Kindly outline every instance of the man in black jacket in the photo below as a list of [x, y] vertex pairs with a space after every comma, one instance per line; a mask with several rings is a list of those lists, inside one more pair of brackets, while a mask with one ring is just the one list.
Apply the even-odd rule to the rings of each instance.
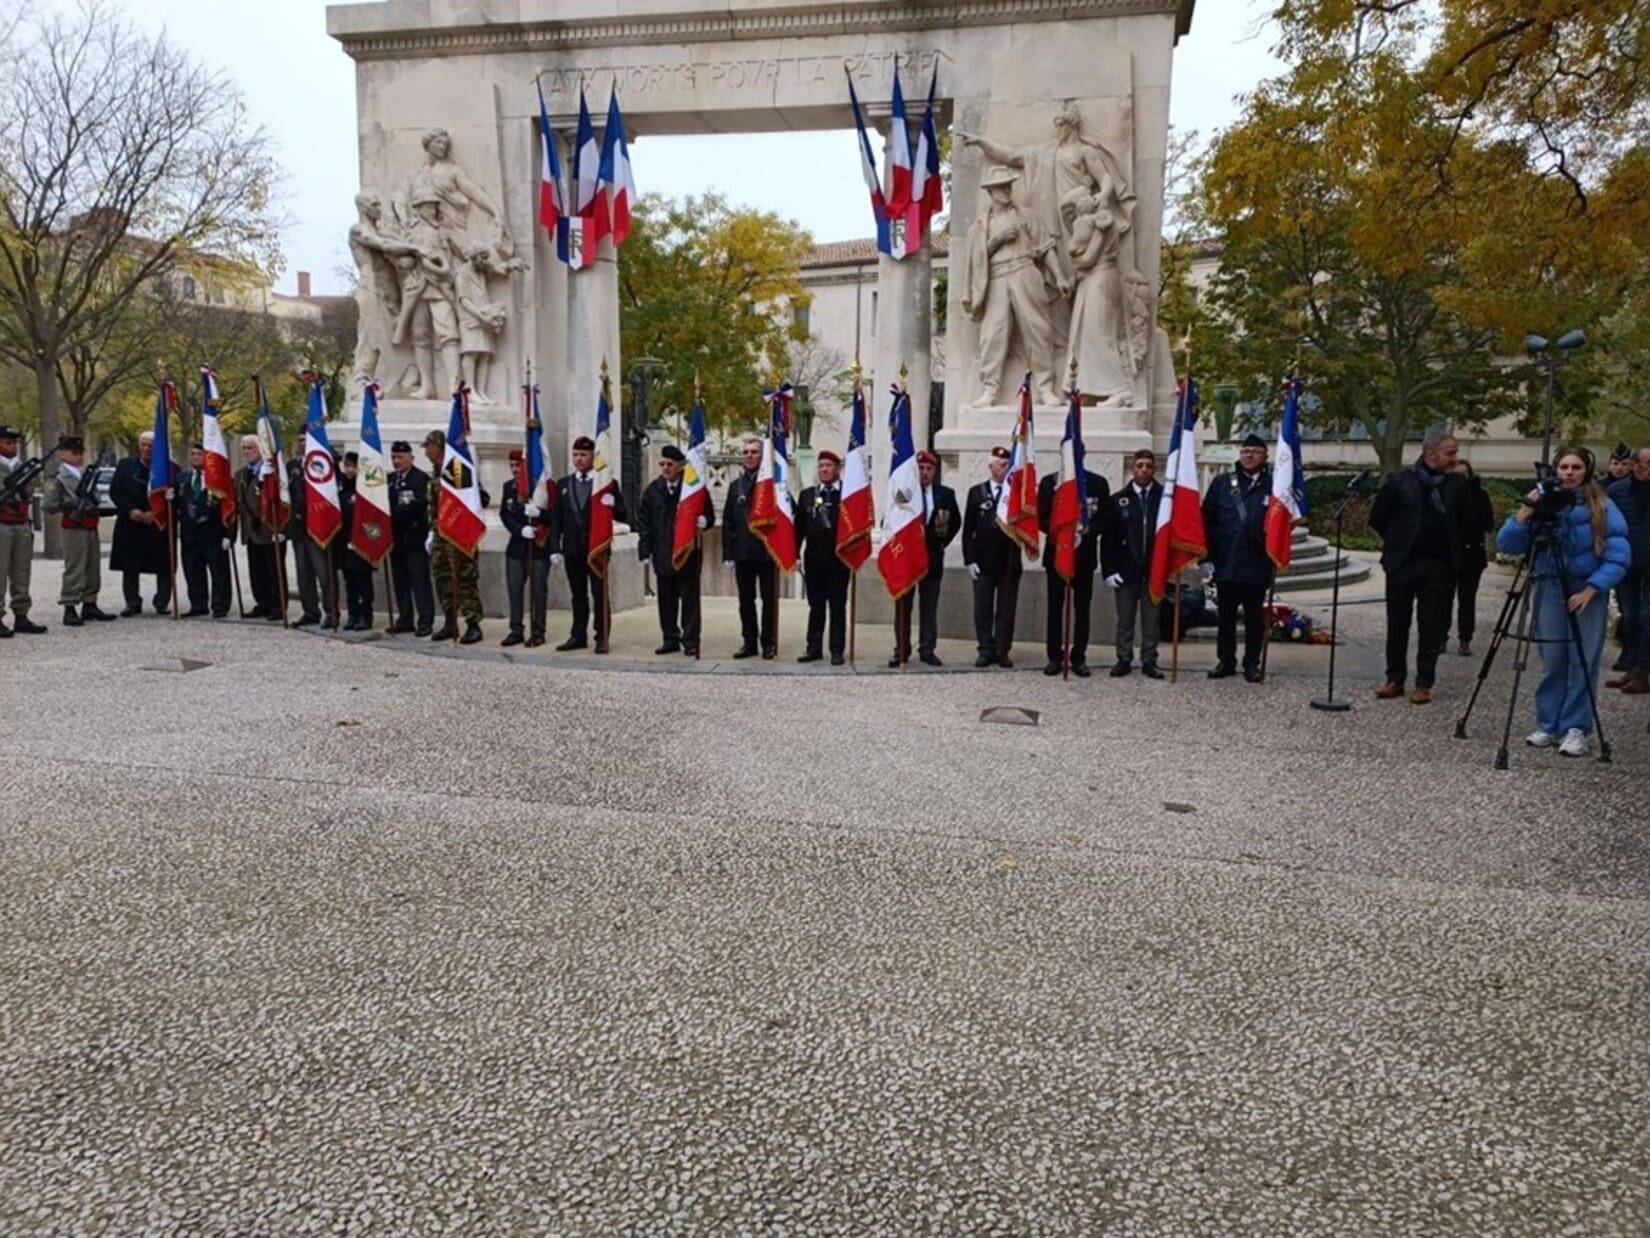
[[[593, 495], [595, 442], [591, 437], [581, 436], [574, 440], [571, 452], [572, 473], [558, 482], [554, 523], [560, 547], [558, 558], [564, 563], [572, 597], [572, 623], [569, 637], [556, 647], [559, 652], [586, 648], [593, 610], [595, 632], [594, 653], [607, 654], [609, 625], [608, 600], [603, 578], [589, 567], [591, 522], [590, 515], [593, 503], [616, 508], [615, 487], [600, 495]], [[615, 510], [615, 522], [621, 518]]]
[[1266, 596], [1275, 571], [1264, 545], [1264, 519], [1272, 487], [1272, 472], [1266, 465], [1267, 445], [1258, 435], [1251, 433], [1240, 443], [1238, 467], [1213, 479], [1202, 503], [1209, 559], [1214, 567], [1219, 623], [1217, 633], [1217, 664], [1208, 677], [1218, 679], [1234, 676], [1237, 669], [1236, 635], [1239, 610], [1243, 613], [1244, 629], [1243, 677], [1247, 683], [1260, 683], [1262, 676], [1260, 665], [1264, 642], [1264, 615]]
[[1146, 588], [1163, 488], [1155, 478], [1156, 458], [1151, 449], [1138, 449], [1131, 462], [1131, 480], [1111, 499], [1112, 513], [1101, 553], [1105, 583], [1116, 592], [1116, 661], [1109, 675], [1122, 678], [1131, 672], [1136, 617], [1139, 621], [1142, 673], [1151, 680], [1164, 678], [1157, 664], [1160, 606], [1151, 600]]
[[110, 501], [117, 513], [110, 553], [110, 571], [121, 573], [125, 607], [120, 615], [131, 618], [142, 613], [141, 575], [152, 574], [157, 578], [152, 602], [156, 613], [164, 613], [171, 605], [172, 585], [168, 538], [175, 536], [176, 520], [171, 529], [163, 529], [150, 507], [149, 478], [154, 434], [146, 430], [139, 436], [138, 454], [118, 462], [110, 487]]
[[978, 668], [992, 666], [1013, 667], [1009, 654], [1013, 641], [1018, 590], [1023, 570], [1023, 552], [1019, 543], [1002, 531], [996, 516], [1010, 461], [1009, 449], [997, 445], [990, 450], [988, 479], [970, 488], [963, 517], [963, 558], [974, 590], [974, 618], [978, 655], [974, 664]]
[[1471, 656], [1471, 644], [1476, 628], [1476, 600], [1482, 576], [1487, 567], [1488, 557], [1486, 537], [1497, 530], [1493, 507], [1480, 479], [1475, 476], [1469, 461], [1458, 459], [1454, 470], [1463, 482], [1459, 523], [1462, 545], [1454, 591], [1455, 628], [1460, 656]]
[[353, 548], [352, 542], [358, 489], [359, 452], [345, 451], [338, 472], [338, 489], [342, 524], [334, 542], [348, 617], [343, 626], [344, 630], [369, 632], [372, 628], [375, 596], [373, 564]]
[[302, 614], [291, 626], [300, 627], [319, 624], [324, 630], [337, 628], [336, 604], [337, 584], [335, 572], [329, 570], [328, 551], [310, 537], [307, 527], [307, 489], [302, 460], [295, 458], [287, 463], [291, 513], [286, 528], [286, 536], [292, 545]]
[[1415, 686], [1409, 697], [1414, 704], [1429, 704], [1439, 656], [1444, 647], [1463, 547], [1461, 528], [1462, 483], [1454, 473], [1459, 443], [1449, 432], [1436, 430], [1425, 435], [1421, 457], [1414, 466], [1390, 473], [1379, 492], [1369, 520], [1383, 540], [1381, 563], [1386, 579], [1387, 640], [1385, 680], [1375, 693], [1378, 699], [1394, 699], [1404, 694], [1407, 675], [1407, 656], [1412, 612], [1418, 629]]
[[181, 559], [190, 605], [183, 618], [210, 614], [216, 618], [223, 618], [229, 610], [232, 588], [229, 555], [232, 539], [231, 528], [225, 526], [222, 516], [222, 500], [207, 493], [204, 475], [204, 447], [200, 444], [191, 445], [188, 457], [189, 468], [180, 485], [176, 507], [180, 527]]
[[840, 456], [824, 449], [817, 456], [818, 483], [802, 491], [794, 511], [798, 545], [798, 563], [804, 575], [808, 608], [806, 645], [797, 662], [808, 663], [820, 660], [828, 616], [831, 665], [841, 665], [845, 662], [846, 640], [846, 607], [851, 571], [836, 554], [836, 534], [841, 499], [839, 482]]
[[[525, 455], [521, 449], [512, 449], [509, 454], [512, 476], [504, 485], [499, 513], [500, 520], [509, 537], [506, 549], [506, 589], [510, 629], [500, 645], [538, 647], [545, 643], [548, 576], [554, 541], [555, 490], [552, 482], [546, 508], [541, 508], [527, 490]], [[530, 611], [530, 629], [524, 639], [524, 611]], [[529, 593], [526, 607], [522, 595]]]
[[1626, 519], [1632, 558], [1628, 571], [1617, 591], [1622, 613], [1622, 643], [1621, 676], [1605, 683], [1631, 695], [1650, 693], [1650, 444], [1639, 449], [1633, 456], [1630, 475], [1611, 484], [1607, 493]]
[[[925, 450], [917, 453], [919, 481], [922, 488], [921, 505], [924, 515], [928, 570], [917, 586], [915, 598], [918, 614], [918, 658], [924, 664], [937, 667], [943, 664], [937, 653], [937, 608], [943, 582], [945, 550], [962, 530], [962, 519], [953, 489], [937, 483], [938, 457]], [[908, 605], [896, 610], [896, 646], [889, 666], [896, 667], [909, 660], [912, 606]]]
[[[674, 562], [675, 528], [682, 487], [683, 466], [686, 458], [681, 449], [670, 443], [661, 450], [660, 477], [654, 479], [643, 492], [638, 515], [638, 551], [642, 560], [651, 562], [663, 643], [654, 652], [661, 655], [682, 651], [691, 658], [698, 653], [701, 625], [700, 577], [703, 551], [696, 544], [678, 568]], [[696, 528], [701, 531], [711, 526], [714, 514], [707, 495], [702, 514], [696, 518]]]
[[[1072, 598], [1072, 621], [1069, 652], [1071, 673], [1083, 679], [1091, 675], [1086, 660], [1094, 579], [1099, 563], [1099, 548], [1110, 522], [1109, 486], [1104, 478], [1084, 468], [1085, 495], [1080, 538], [1075, 546], [1075, 569], [1070, 586], [1056, 569], [1054, 539], [1045, 536], [1042, 555], [1047, 591], [1046, 649], [1045, 676], [1061, 675], [1065, 656], [1065, 606], [1068, 587]], [[1050, 528], [1058, 478], [1053, 473], [1040, 479], [1038, 499], [1039, 525], [1047, 533]]]
[[412, 446], [408, 440], [396, 440], [391, 446], [392, 469], [388, 479], [393, 538], [390, 559], [396, 611], [395, 633], [413, 633], [426, 638], [433, 630], [434, 600], [429, 558], [430, 516], [428, 497], [429, 476], [414, 466]]
[[[742, 445], [742, 472], [729, 486], [722, 517], [724, 562], [735, 569], [742, 642], [732, 657], [739, 659], [754, 656], [760, 651], [762, 658], [771, 660], [776, 656], [775, 607], [776, 569], [764, 543], [749, 527], [749, 513], [763, 450], [761, 439], [749, 438]], [[758, 624], [757, 593], [761, 595], [760, 625]]]

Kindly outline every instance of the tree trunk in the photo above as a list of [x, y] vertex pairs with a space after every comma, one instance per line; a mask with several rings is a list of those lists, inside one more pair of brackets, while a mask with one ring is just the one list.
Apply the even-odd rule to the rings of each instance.
[[[57, 444], [60, 432], [60, 419], [55, 367], [43, 354], [38, 353], [35, 370], [40, 418], [40, 440], [36, 447], [36, 454], [43, 455]], [[43, 556], [47, 558], [61, 558], [61, 522], [46, 518], [43, 522], [44, 544]], [[55, 479], [59, 461], [54, 457], [47, 463], [40, 488], [42, 492]]]

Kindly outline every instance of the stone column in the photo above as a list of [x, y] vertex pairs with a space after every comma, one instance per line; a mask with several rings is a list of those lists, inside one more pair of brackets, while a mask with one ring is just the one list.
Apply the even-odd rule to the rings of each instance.
[[594, 433], [602, 364], [605, 359], [610, 377], [611, 427], [609, 466], [617, 479], [622, 438], [621, 409], [623, 373], [619, 347], [620, 342], [617, 257], [609, 239], [601, 241], [596, 262], [586, 269], [568, 272], [567, 351], [567, 384], [569, 403], [564, 449], [570, 450], [573, 438]]

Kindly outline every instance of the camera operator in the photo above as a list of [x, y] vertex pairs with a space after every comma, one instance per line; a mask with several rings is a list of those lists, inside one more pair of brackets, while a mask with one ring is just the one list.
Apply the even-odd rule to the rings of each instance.
[[1586, 757], [1593, 723], [1592, 707], [1607, 623], [1608, 591], [1622, 581], [1631, 560], [1625, 518], [1592, 479], [1594, 465], [1590, 452], [1576, 447], [1562, 451], [1555, 460], [1556, 479], [1541, 482], [1502, 526], [1497, 537], [1498, 549], [1507, 554], [1526, 554], [1535, 545], [1530, 571], [1534, 613], [1533, 636], [1539, 642], [1543, 668], [1536, 692], [1537, 730], [1525, 740], [1531, 747], [1557, 746], [1563, 756]]
[[1635, 452], [1630, 475], [1611, 484], [1606, 495], [1622, 512], [1626, 521], [1632, 562], [1616, 593], [1621, 612], [1622, 659], [1615, 668], [1625, 672], [1620, 678], [1608, 681], [1606, 685], [1632, 695], [1650, 693], [1650, 444]]

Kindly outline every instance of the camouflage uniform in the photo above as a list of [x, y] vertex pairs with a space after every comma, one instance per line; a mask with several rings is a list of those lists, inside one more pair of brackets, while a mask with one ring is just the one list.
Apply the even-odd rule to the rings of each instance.
[[[457, 572], [458, 613], [468, 625], [479, 625], [484, 617], [480, 597], [478, 561], [456, 549], [437, 531], [429, 558], [436, 600], [449, 627], [456, 626], [457, 618], [453, 612], [454, 585], [452, 573]], [[438, 510], [440, 479], [433, 471], [429, 481], [429, 504], [432, 513]]]

